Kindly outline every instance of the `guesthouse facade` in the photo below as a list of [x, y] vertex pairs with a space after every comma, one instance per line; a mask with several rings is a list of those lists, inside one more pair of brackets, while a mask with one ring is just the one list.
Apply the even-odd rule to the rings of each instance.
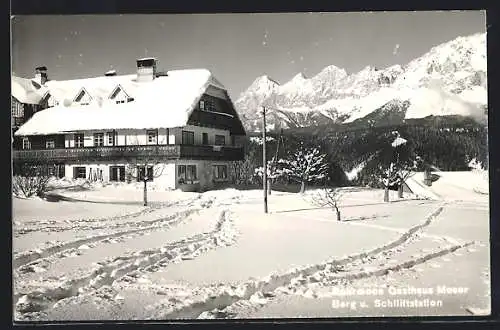
[[137, 59], [137, 73], [129, 75], [117, 75], [115, 71], [107, 72], [100, 77], [62, 81], [45, 81], [39, 89], [40, 100], [51, 106], [43, 107], [17, 129], [14, 135], [13, 161], [14, 175], [23, 171], [26, 167], [46, 169], [50, 175], [75, 179], [81, 178], [93, 181], [114, 182], [141, 181], [145, 176], [165, 188], [189, 190], [208, 190], [231, 182], [233, 163], [244, 158], [243, 143], [245, 131], [237, 113], [225, 87], [206, 69], [173, 70], [159, 73], [155, 58]]

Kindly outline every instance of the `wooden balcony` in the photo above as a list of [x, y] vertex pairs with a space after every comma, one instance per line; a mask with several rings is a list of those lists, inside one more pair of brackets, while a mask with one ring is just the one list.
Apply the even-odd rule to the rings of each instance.
[[145, 145], [141, 146], [118, 146], [96, 147], [69, 148], [49, 149], [19, 150], [13, 150], [13, 161], [18, 162], [41, 163], [55, 163], [59, 162], [68, 163], [79, 163], [103, 161], [113, 161], [115, 162], [141, 160], [156, 160], [160, 161], [165, 160], [185, 159], [200, 160], [227, 160], [229, 161], [242, 160], [244, 157], [243, 147], [227, 146], [185, 145]]

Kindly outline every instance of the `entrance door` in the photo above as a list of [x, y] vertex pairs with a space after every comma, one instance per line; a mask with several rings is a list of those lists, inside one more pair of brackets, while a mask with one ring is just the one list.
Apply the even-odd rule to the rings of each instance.
[[125, 167], [123, 166], [110, 166], [110, 181], [121, 181], [121, 182], [125, 181]]

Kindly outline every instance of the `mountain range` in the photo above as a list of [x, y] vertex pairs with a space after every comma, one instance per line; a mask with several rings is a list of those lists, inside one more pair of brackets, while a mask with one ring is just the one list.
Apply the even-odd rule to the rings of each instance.
[[268, 129], [293, 128], [362, 122], [367, 125], [375, 125], [390, 118], [400, 120], [438, 116], [460, 115], [473, 118], [480, 122], [487, 122], [487, 78], [486, 33], [478, 33], [472, 35], [458, 38], [431, 48], [430, 51], [404, 65], [396, 64], [383, 69], [367, 66], [359, 72], [351, 73], [334, 65], [329, 65], [314, 76], [307, 78], [303, 73], [299, 73], [286, 83], [281, 84], [267, 76], [258, 77], [236, 101], [235, 105], [248, 132], [258, 132], [261, 128], [262, 123], [261, 107], [266, 105]]

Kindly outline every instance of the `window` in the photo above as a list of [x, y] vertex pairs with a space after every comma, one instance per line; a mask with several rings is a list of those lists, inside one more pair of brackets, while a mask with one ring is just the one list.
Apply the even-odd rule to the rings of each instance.
[[225, 136], [223, 135], [215, 135], [215, 145], [225, 145]]
[[196, 165], [178, 165], [178, 182], [182, 184], [183, 183], [192, 183], [197, 180], [197, 176]]
[[86, 94], [84, 90], [81, 90], [77, 97], [75, 98], [75, 102], [81, 102], [85, 95]]
[[48, 176], [55, 176], [56, 170], [55, 166], [48, 166], [47, 171]]
[[46, 149], [51, 149], [55, 148], [55, 141], [51, 139], [47, 140], [46, 141]]
[[209, 141], [208, 143], [208, 133], [202, 133], [202, 144], [204, 145], [208, 145]]
[[84, 134], [78, 133], [80, 134], [75, 134], [74, 137], [75, 147], [83, 147], [84, 145]]
[[150, 144], [157, 144], [157, 137], [158, 133], [157, 130], [148, 130], [147, 133], [147, 143]]
[[29, 138], [25, 137], [22, 140], [22, 148], [25, 149], [31, 149], [31, 144], [29, 140]]
[[227, 170], [227, 165], [214, 165], [214, 178], [219, 180], [223, 180], [227, 179], [228, 175]]
[[217, 109], [214, 101], [210, 99], [207, 99], [203, 101], [204, 103], [204, 107], [200, 110], [215, 112], [217, 111]]
[[23, 117], [24, 115], [24, 105], [13, 98], [11, 98], [11, 109], [12, 117]]
[[118, 94], [120, 93], [121, 89], [120, 87], [117, 87], [112, 94], [110, 98], [113, 99], [115, 99]]
[[86, 167], [74, 167], [73, 170], [73, 175], [74, 179], [82, 178], [85, 179], [86, 177]]
[[94, 146], [103, 146], [104, 144], [104, 133], [94, 133]]
[[205, 109], [205, 103], [203, 100], [199, 102], [199, 106], [200, 110], [204, 111]]
[[113, 146], [115, 143], [115, 136], [114, 132], [109, 132], [105, 133], [107, 134], [107, 141], [108, 145]]
[[[137, 181], [143, 181], [144, 179], [146, 166], [138, 166], [137, 169]], [[153, 166], [147, 166], [147, 181], [153, 181], [154, 174], [153, 171]]]
[[182, 144], [193, 145], [194, 143], [194, 132], [190, 131], [182, 131]]

